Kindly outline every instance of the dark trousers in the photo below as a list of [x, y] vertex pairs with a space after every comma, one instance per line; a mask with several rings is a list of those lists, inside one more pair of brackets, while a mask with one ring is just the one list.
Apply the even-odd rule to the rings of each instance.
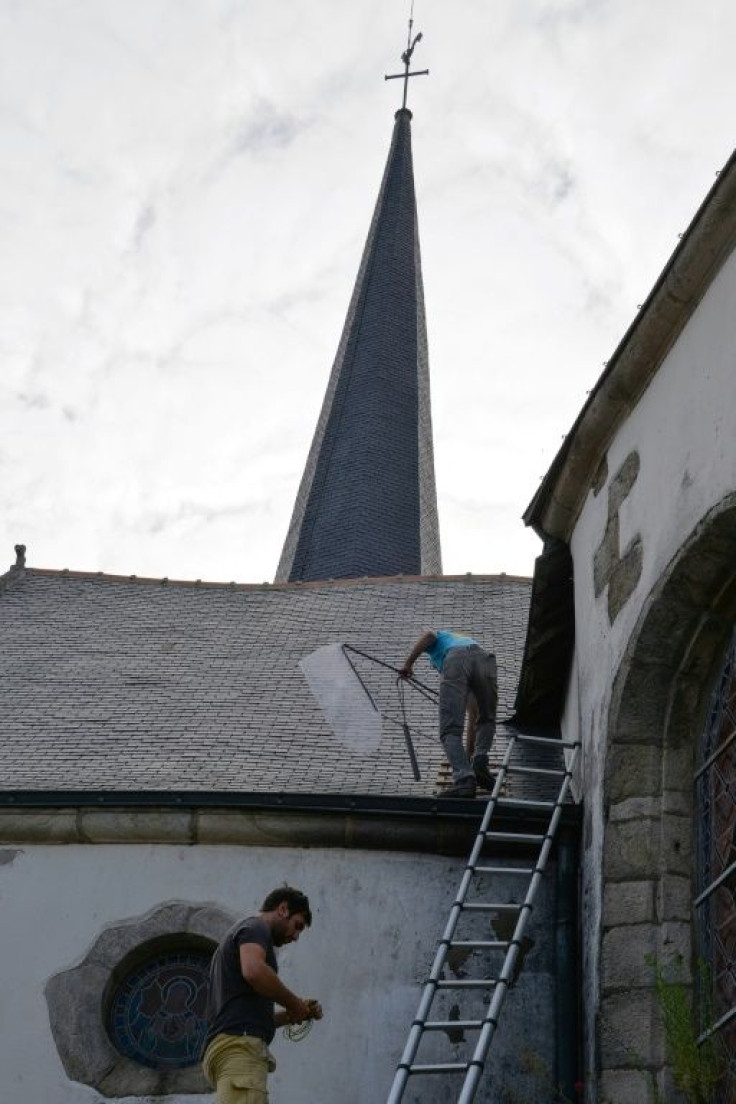
[[453, 648], [447, 653], [442, 667], [439, 697], [439, 715], [440, 737], [455, 780], [473, 776], [473, 769], [463, 746], [463, 733], [468, 696], [472, 691], [478, 707], [477, 736], [474, 759], [486, 760], [494, 737], [497, 702], [497, 670], [495, 657], [476, 645]]

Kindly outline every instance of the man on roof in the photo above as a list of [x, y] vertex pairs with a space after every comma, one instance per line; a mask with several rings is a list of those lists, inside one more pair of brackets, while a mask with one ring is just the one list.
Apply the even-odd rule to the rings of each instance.
[[[453, 773], [453, 784], [437, 795], [445, 797], [475, 797], [477, 787], [491, 791], [495, 784], [495, 776], [489, 771], [488, 756], [494, 735], [497, 700], [497, 675], [496, 658], [472, 638], [445, 630], [427, 631], [418, 639], [399, 672], [403, 679], [413, 678], [413, 666], [423, 653], [440, 673], [439, 712], [440, 738]], [[473, 698], [477, 709], [476, 738], [471, 762], [463, 747], [463, 732], [466, 709]]]
[[[277, 1027], [322, 1018], [322, 1009], [317, 1001], [299, 997], [279, 980], [275, 948], [297, 941], [312, 919], [308, 898], [300, 891], [287, 885], [270, 892], [257, 915], [238, 921], [225, 935], [212, 957], [207, 1010], [208, 1027], [202, 1062], [205, 1075], [216, 1091], [216, 1104], [263, 1104], [267, 1099], [267, 1075], [277, 1067], [269, 1048]], [[281, 1011], [275, 1013], [274, 1004], [281, 1006]]]

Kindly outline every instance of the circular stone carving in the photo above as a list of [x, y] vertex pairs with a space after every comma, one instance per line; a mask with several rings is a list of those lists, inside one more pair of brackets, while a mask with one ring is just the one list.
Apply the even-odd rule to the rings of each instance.
[[[192, 956], [208, 958], [236, 917], [211, 904], [176, 901], [165, 903], [146, 914], [105, 927], [80, 963], [51, 977], [45, 988], [51, 1031], [68, 1078], [93, 1088], [106, 1097], [151, 1097], [205, 1093], [209, 1090], [198, 1062], [193, 1058], [198, 1046], [193, 1030], [200, 1008], [199, 995], [193, 995]], [[177, 975], [166, 975], [163, 967], [177, 955], [183, 956]], [[175, 1036], [179, 1036], [184, 1060], [176, 1064]], [[147, 1062], [139, 1051], [132, 1057], [124, 1046], [137, 1045], [147, 1054]], [[118, 1011], [127, 1008], [119, 1030], [112, 1028]], [[158, 1039], [158, 1058], [149, 1049], [151, 1034]], [[181, 989], [175, 983], [177, 976], [185, 981]], [[161, 1048], [162, 1039], [168, 1039], [169, 1048]], [[140, 999], [136, 1016], [136, 991]], [[181, 969], [186, 958], [187, 970]]]
[[108, 1032], [113, 1043], [122, 1055], [151, 1068], [161, 1070], [181, 1069], [198, 1063], [206, 1032], [206, 1005], [210, 954], [203, 950], [172, 950], [153, 956], [127, 973], [113, 994], [108, 1012]]

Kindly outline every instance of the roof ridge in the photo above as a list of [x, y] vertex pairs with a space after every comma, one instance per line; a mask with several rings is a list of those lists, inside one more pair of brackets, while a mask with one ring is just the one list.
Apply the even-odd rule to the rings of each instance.
[[249, 583], [232, 581], [173, 579], [168, 577], [129, 575], [93, 571], [47, 568], [32, 568], [18, 569], [12, 566], [7, 573], [0, 577], [0, 590], [4, 584], [22, 576], [66, 577], [70, 578], [197, 588], [221, 588], [241, 590], [276, 590], [283, 591], [394, 583], [405, 583], [486, 582], [502, 579], [513, 582], [532, 582], [531, 577], [506, 573], [483, 574], [469, 573], [454, 575], [416, 575], [368, 576], [307, 581]]

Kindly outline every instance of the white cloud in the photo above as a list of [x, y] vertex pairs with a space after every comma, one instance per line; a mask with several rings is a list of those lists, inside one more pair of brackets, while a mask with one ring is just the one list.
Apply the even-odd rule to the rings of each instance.
[[[396, 68], [404, 42], [403, 13], [389, 0], [255, 2], [154, 0], [0, 2], [0, 229], [5, 247], [0, 279], [1, 562], [12, 562], [14, 542], [29, 544], [29, 563], [171, 576], [259, 580], [273, 576], [350, 295], [386, 156], [400, 84], [382, 79]], [[428, 314], [441, 525], [446, 570], [529, 572], [538, 544], [518, 520], [570, 423], [729, 152], [732, 137], [728, 111], [736, 82], [730, 55], [736, 12], [726, 0], [623, 2], [556, 0], [448, 3], [417, 0], [416, 27], [425, 33], [414, 60], [432, 75], [412, 82], [415, 165]]]

